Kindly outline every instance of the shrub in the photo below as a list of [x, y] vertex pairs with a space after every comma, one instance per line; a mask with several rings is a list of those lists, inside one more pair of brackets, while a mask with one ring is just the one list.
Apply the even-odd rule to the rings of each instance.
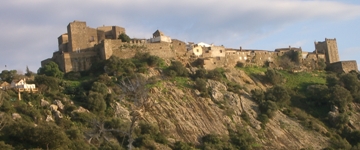
[[67, 79], [72, 80], [77, 80], [82, 77], [81, 76], [80, 72], [74, 72], [72, 71], [67, 73], [63, 76]]
[[130, 38], [127, 34], [123, 33], [122, 32], [119, 36], [119, 39], [123, 42], [130, 42], [131, 39]]
[[87, 108], [91, 111], [93, 111], [101, 114], [102, 113], [106, 110], [106, 103], [103, 97], [104, 96], [99, 93], [95, 92], [90, 92], [88, 96], [87, 103]]
[[206, 69], [202, 68], [198, 68], [200, 69], [196, 70], [195, 78], [205, 78], [207, 73]]
[[236, 67], [238, 67], [242, 68], [246, 66], [247, 65], [243, 62], [238, 61], [236, 65]]
[[259, 108], [261, 112], [261, 113], [265, 114], [270, 118], [272, 118], [275, 114], [275, 113], [278, 109], [278, 108], [275, 102], [268, 100], [260, 104]]
[[208, 71], [207, 78], [219, 81], [221, 81], [224, 75], [223, 75], [225, 71], [221, 68], [216, 68], [213, 70]]
[[188, 72], [188, 71], [185, 66], [182, 66], [184, 65], [180, 62], [178, 61], [174, 61], [170, 63], [172, 64], [168, 67], [168, 68], [166, 72], [167, 72], [167, 75], [173, 77], [174, 75], [176, 76], [180, 76], [187, 77], [189, 73]]
[[206, 84], [206, 80], [199, 78], [198, 77], [195, 81], [195, 88], [201, 92], [202, 93], [208, 93], [206, 86], [207, 82]]
[[173, 150], [194, 150], [194, 149], [191, 143], [187, 143], [179, 141], [178, 141], [174, 143]]
[[277, 71], [270, 68], [269, 67], [265, 73], [267, 79], [270, 83], [275, 85], [278, 84], [282, 84], [284, 81], [284, 77]]

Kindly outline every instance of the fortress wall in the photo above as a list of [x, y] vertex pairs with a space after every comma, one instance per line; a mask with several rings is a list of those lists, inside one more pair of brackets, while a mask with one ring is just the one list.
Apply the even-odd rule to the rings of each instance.
[[170, 58], [174, 58], [176, 57], [174, 48], [173, 47], [172, 48], [170, 43], [160, 42], [162, 43], [149, 43], [145, 44], [146, 48], [146, 51], [150, 53], [151, 55], [155, 55], [165, 59]]
[[334, 71], [335, 72], [341, 73], [343, 72], [347, 73], [353, 70], [358, 71], [358, 69], [357, 64], [355, 60], [351, 60], [349, 61], [341, 61], [333, 63], [329, 65], [330, 70]]
[[354, 60], [350, 60], [352, 61], [341, 61], [343, 71], [347, 73], [353, 70], [358, 71], [358, 69], [357, 62]]
[[148, 52], [152, 55], [155, 55], [164, 58], [171, 58], [175, 57], [174, 49], [173, 51], [170, 44], [171, 43], [164, 43], [166, 42], [158, 43], [145, 43], [145, 42], [141, 40], [135, 41], [130, 42], [132, 43], [125, 43], [120, 41], [122, 40], [105, 40], [100, 44], [98, 48], [100, 51], [100, 55], [102, 59], [107, 59], [111, 57], [112, 55], [116, 56], [120, 58], [130, 58], [134, 56], [136, 52]]
[[83, 37], [83, 40], [86, 40], [84, 41], [88, 40], [88, 48], [90, 47], [94, 47], [95, 44], [98, 44], [98, 31], [95, 29], [91, 28], [87, 28], [87, 37]]
[[184, 56], [187, 52], [186, 43], [182, 41], [176, 39], [172, 39], [172, 47], [177, 56]]
[[210, 70], [220, 67], [225, 67], [226, 62], [226, 58], [224, 57], [214, 57], [216, 58], [212, 58], [200, 59], [200, 61], [203, 65], [204, 69]]
[[63, 56], [63, 60], [64, 60], [62, 64], [60, 65], [64, 67], [62, 68], [65, 70], [62, 70], [66, 73], [72, 71], [73, 71], [72, 61], [69, 53], [64, 53]]
[[224, 47], [222, 46], [211, 46], [210, 49], [211, 47], [210, 54], [211, 52], [211, 57], [225, 57], [226, 52]]

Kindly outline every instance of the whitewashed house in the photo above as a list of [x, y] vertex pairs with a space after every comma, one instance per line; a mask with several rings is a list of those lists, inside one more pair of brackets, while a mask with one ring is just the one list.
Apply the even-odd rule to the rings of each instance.
[[19, 80], [13, 80], [10, 85], [10, 88], [22, 89], [27, 90], [31, 90], [36, 89], [36, 88], [35, 84], [28, 84], [26, 83], [26, 79], [21, 79]]

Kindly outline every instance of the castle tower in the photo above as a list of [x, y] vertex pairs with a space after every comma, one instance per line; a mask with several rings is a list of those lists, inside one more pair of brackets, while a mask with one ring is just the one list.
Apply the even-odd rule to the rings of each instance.
[[339, 57], [337, 44], [336, 39], [329, 39], [325, 38], [325, 41], [321, 42], [315, 42], [315, 48], [318, 53], [326, 54], [325, 55], [326, 63], [329, 64], [340, 61]]
[[86, 22], [76, 21], [69, 23], [68, 27], [67, 25], [68, 39], [68, 51], [71, 52], [75, 52], [79, 50], [88, 48], [88, 40], [84, 40], [86, 39], [85, 35], [87, 35], [87, 31]]

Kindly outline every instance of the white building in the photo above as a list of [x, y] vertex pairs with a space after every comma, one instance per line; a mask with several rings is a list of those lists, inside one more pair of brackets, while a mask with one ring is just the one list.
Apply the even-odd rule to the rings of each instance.
[[164, 33], [158, 30], [156, 30], [153, 34], [153, 38], [151, 38], [147, 41], [151, 43], [166, 42], [171, 43], [171, 38], [168, 36], [166, 36], [163, 34]]
[[26, 83], [26, 79], [22, 79], [18, 80], [13, 80], [10, 85], [10, 88], [23, 89], [27, 90], [34, 89], [36, 88], [35, 84], [28, 84]]

